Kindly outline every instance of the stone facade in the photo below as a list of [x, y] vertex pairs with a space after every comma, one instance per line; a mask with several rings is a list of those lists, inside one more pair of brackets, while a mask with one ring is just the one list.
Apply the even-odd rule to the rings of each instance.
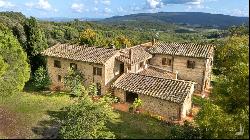
[[[48, 72], [52, 81], [52, 84], [50, 88], [52, 90], [67, 90], [64, 85], [63, 82], [64, 78], [67, 74], [70, 67], [70, 64], [73, 63], [77, 65], [77, 69], [82, 73], [83, 73], [86, 80], [84, 85], [87, 86], [93, 83], [100, 83], [101, 87], [101, 94], [103, 95], [109, 88], [111, 83], [110, 83], [114, 78], [119, 76], [119, 71], [120, 71], [119, 67], [114, 67], [116, 66], [120, 66], [116, 64], [120, 62], [115, 61], [115, 57], [111, 57], [104, 65], [101, 64], [91, 63], [80, 61], [75, 61], [67, 59], [51, 57], [47, 57], [47, 66]], [[93, 74], [93, 67], [97, 67], [102, 69], [102, 76], [96, 75]], [[54, 66], [54, 62], [55, 60], [60, 61], [61, 65], [61, 69]], [[58, 76], [62, 77], [61, 78], [61, 81], [59, 81]]]
[[[150, 59], [150, 64], [153, 65], [157, 66], [170, 71], [178, 73], [178, 79], [188, 80], [193, 81], [197, 83], [195, 88], [197, 92], [200, 92], [204, 90], [206, 86], [205, 85], [205, 81], [207, 81], [208, 88], [210, 86], [211, 76], [211, 72], [212, 66], [211, 64], [212, 58], [207, 59], [203, 58], [199, 58], [180, 56], [174, 56], [162, 54], [155, 54], [151, 60]], [[166, 65], [162, 65], [162, 59], [164, 58], [169, 59], [171, 60], [171, 64], [170, 66]], [[193, 68], [187, 68], [187, 63], [188, 59], [189, 61], [193, 61], [195, 62], [195, 66], [193, 70]]]
[[[138, 98], [142, 100], [142, 109], [145, 111], [162, 116], [165, 120], [170, 121], [172, 120], [170, 119], [175, 119], [180, 120], [190, 113], [192, 108], [192, 95], [194, 88], [193, 86], [189, 95], [188, 93], [188, 95], [182, 104], [171, 102], [157, 98], [141, 94], [138, 94]], [[114, 91], [114, 95], [118, 98], [121, 103], [126, 102], [126, 91], [119, 89], [116, 88]]]
[[[138, 73], [142, 71], [146, 68], [148, 67], [147, 60], [145, 60], [140, 62], [130, 65], [132, 64], [125, 64], [125, 73]], [[140, 63], [144, 64], [142, 65], [144, 66], [140, 67]], [[130, 71], [129, 69], [130, 66]]]
[[[167, 120], [184, 118], [192, 110], [192, 96], [194, 91], [201, 92], [206, 88], [210, 87], [212, 63], [213, 61], [213, 50], [206, 53], [196, 54], [198, 49], [193, 46], [193, 51], [187, 50], [185, 54], [186, 56], [178, 54], [185, 50], [185, 44], [182, 49], [174, 49], [177, 44], [161, 46], [158, 49], [152, 50], [151, 54], [141, 47], [149, 48], [152, 47], [152, 43], [146, 43], [133, 47], [120, 50], [90, 47], [82, 47], [63, 45], [60, 44], [48, 49], [44, 54], [47, 58], [47, 66], [48, 72], [52, 81], [51, 90], [67, 90], [63, 83], [66, 75], [72, 63], [77, 65], [77, 69], [84, 74], [85, 81], [84, 85], [88, 86], [93, 83], [100, 84], [101, 90], [101, 96], [107, 92], [113, 92], [114, 96], [118, 97], [121, 102], [126, 102], [126, 97], [131, 98], [127, 95], [127, 91], [138, 94], [138, 98], [143, 101], [142, 109], [149, 112], [162, 116]], [[141, 71], [148, 70], [151, 66], [155, 66], [163, 71], [175, 74], [175, 78], [163, 77], [158, 77], [155, 75], [140, 74]], [[112, 85], [122, 79], [123, 77], [127, 77], [117, 85], [124, 82], [123, 86], [111, 89], [111, 85]], [[192, 68], [188, 68], [187, 65], [188, 61], [194, 61], [196, 65]], [[95, 74], [94, 76], [94, 67], [101, 69], [101, 75]], [[174, 55], [171, 53], [166, 54], [166, 51], [172, 51], [175, 50], [181, 50]], [[61, 67], [59, 68], [54, 65], [55, 61], [60, 62]], [[189, 56], [189, 52], [192, 52], [193, 57]], [[163, 66], [163, 57], [166, 63]], [[195, 86], [191, 81], [196, 82]], [[161, 48], [163, 52], [158, 52]], [[145, 83], [140, 83], [141, 80]]]

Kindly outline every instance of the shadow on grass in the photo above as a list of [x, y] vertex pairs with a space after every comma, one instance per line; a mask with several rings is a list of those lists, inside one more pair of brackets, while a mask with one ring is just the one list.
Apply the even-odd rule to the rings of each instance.
[[40, 121], [37, 125], [37, 126], [32, 128], [32, 131], [42, 139], [57, 139], [58, 137], [59, 125], [58, 120], [62, 120], [64, 119], [64, 115], [65, 111], [60, 110], [58, 111], [47, 111], [48, 116], [49, 114], [49, 119], [47, 120]]
[[115, 122], [111, 122], [107, 124], [107, 126], [116, 136], [116, 138], [121, 139], [165, 139], [169, 133], [170, 129], [170, 125], [163, 121], [158, 120], [149, 116], [145, 114], [137, 114], [119, 111], [117, 111], [120, 115], [120, 120]]

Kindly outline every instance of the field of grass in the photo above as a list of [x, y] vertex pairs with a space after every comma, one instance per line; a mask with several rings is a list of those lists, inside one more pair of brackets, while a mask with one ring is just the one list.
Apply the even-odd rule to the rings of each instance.
[[[41, 126], [46, 124], [41, 122], [48, 122], [50, 112], [56, 112], [61, 108], [73, 103], [73, 99], [68, 95], [64, 93], [32, 93], [22, 92], [11, 97], [5, 98], [0, 98], [0, 124], [1, 122], [0, 131], [0, 138], [44, 138], [44, 130]], [[117, 138], [143, 138], [147, 139], [154, 138], [166, 138], [170, 131], [170, 127], [164, 122], [158, 120], [149, 116], [140, 114], [135, 114], [124, 112], [119, 111], [121, 117], [118, 121], [114, 122], [108, 124], [108, 126], [115, 134]], [[47, 124], [46, 129], [49, 125]]]
[[13, 96], [5, 98], [0, 98], [0, 109], [2, 110], [0, 120], [5, 124], [1, 124], [0, 129], [0, 137], [15, 138], [39, 138], [39, 134], [38, 136], [34, 131], [34, 130], [41, 120], [42, 121], [46, 120], [49, 118], [47, 114], [48, 111], [55, 111], [65, 106], [69, 105], [72, 101], [68, 95], [61, 93], [53, 93], [55, 94], [47, 93], [33, 93], [21, 92], [21, 93], [13, 95]]
[[119, 111], [120, 115], [120, 119], [119, 121], [110, 123], [108, 126], [115, 134], [117, 139], [165, 139], [167, 138], [169, 133], [170, 133], [170, 127], [166, 122], [160, 121], [147, 115], [141, 114], [135, 114], [124, 112]]

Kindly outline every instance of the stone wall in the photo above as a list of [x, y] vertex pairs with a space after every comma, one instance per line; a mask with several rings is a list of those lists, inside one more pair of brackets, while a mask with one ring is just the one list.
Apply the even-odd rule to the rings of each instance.
[[[211, 68], [210, 64], [207, 59], [198, 58], [179, 56], [173, 56], [169, 55], [155, 54], [151, 60], [150, 59], [150, 64], [153, 65], [158, 66], [167, 70], [169, 70], [173, 72], [178, 72], [178, 79], [188, 80], [193, 81], [197, 83], [195, 87], [196, 91], [200, 91], [199, 92], [203, 90], [205, 86], [205, 82], [207, 79], [210, 84], [210, 80], [209, 76], [211, 75]], [[162, 63], [162, 58], [165, 58], [172, 59], [172, 66], [163, 66]], [[188, 60], [193, 61], [195, 61], [195, 68], [193, 69], [191, 68], [187, 68], [187, 62]]]
[[186, 98], [185, 99], [182, 105], [181, 106], [181, 118], [187, 117], [185, 116], [189, 114], [190, 114], [192, 110], [192, 97], [194, 90], [194, 86], [192, 86], [190, 92]]
[[[148, 65], [146, 63], [147, 60], [144, 60], [143, 62], [142, 60], [144, 67], [140, 68], [140, 64], [141, 62], [136, 63], [132, 65], [126, 64], [125, 65], [125, 73], [137, 73], [142, 71], [146, 68], [147, 68]], [[131, 66], [131, 70], [128, 70], [128, 67]]]
[[[79, 61], [75, 61], [66, 59], [50, 57], [47, 57], [47, 64], [48, 72], [52, 81], [51, 90], [66, 90], [66, 89], [63, 83], [64, 79], [64, 78], [68, 72], [68, 71], [70, 67], [70, 63], [74, 63], [77, 64], [77, 69], [83, 73], [86, 80], [85, 81], [84, 85], [87, 86], [93, 83], [100, 83], [101, 85], [101, 94], [104, 94], [105, 92], [106, 87], [105, 84], [105, 67], [102, 65], [98, 64], [90, 63]], [[102, 76], [97, 75], [93, 75], [93, 67], [97, 67], [102, 68]], [[54, 60], [57, 60], [61, 62], [61, 68], [54, 67]], [[58, 79], [58, 75], [60, 75], [61, 76], [62, 82], [59, 82]]]
[[157, 114], [164, 117], [166, 120], [170, 120], [173, 117], [177, 119], [179, 119], [179, 117], [180, 105], [164, 100], [160, 99], [145, 95], [139, 94], [139, 99], [143, 100], [142, 101], [142, 109], [151, 113]]
[[[170, 121], [171, 118], [180, 119], [184, 118], [188, 114], [189, 114], [192, 108], [192, 95], [194, 90], [194, 86], [192, 86], [190, 93], [186, 98], [183, 103], [184, 104], [179, 104], [172, 102], [171, 102], [157, 98], [141, 94], [138, 94], [138, 98], [142, 100], [142, 108], [143, 110], [153, 114], [156, 114], [162, 116], [168, 121]], [[114, 91], [114, 96], [118, 97], [119, 101], [122, 102], [126, 102], [126, 91], [123, 91], [125, 90], [115, 88]]]
[[126, 102], [126, 92], [124, 90], [115, 88], [114, 91], [114, 96], [118, 97], [119, 101], [123, 103]]
[[113, 83], [121, 74], [120, 72], [121, 68], [120, 69], [120, 64], [121, 64], [123, 63], [119, 61], [114, 58], [119, 54], [117, 54], [113, 56], [108, 60], [106, 61], [104, 65], [105, 65], [105, 91], [109, 91], [110, 89], [110, 87]]
[[[173, 71], [173, 63], [174, 59], [173, 56], [169, 55], [157, 54], [156, 55], [152, 55], [154, 56], [150, 59], [150, 64], [153, 65], [160, 67], [169, 71]], [[162, 58], [166, 58], [172, 60], [172, 65], [170, 66], [166, 65], [162, 65]]]

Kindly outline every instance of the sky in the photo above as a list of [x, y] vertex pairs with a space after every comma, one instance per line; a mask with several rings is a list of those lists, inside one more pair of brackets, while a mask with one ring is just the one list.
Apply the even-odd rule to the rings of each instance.
[[168, 12], [203, 12], [217, 14], [223, 14], [227, 15], [249, 17], [249, 0], [0, 0], [0, 11], [10, 11], [21, 12], [28, 17], [33, 16], [39, 18], [63, 17], [74, 18], [104, 18], [114, 16], [119, 16], [131, 14], [142, 13]]

